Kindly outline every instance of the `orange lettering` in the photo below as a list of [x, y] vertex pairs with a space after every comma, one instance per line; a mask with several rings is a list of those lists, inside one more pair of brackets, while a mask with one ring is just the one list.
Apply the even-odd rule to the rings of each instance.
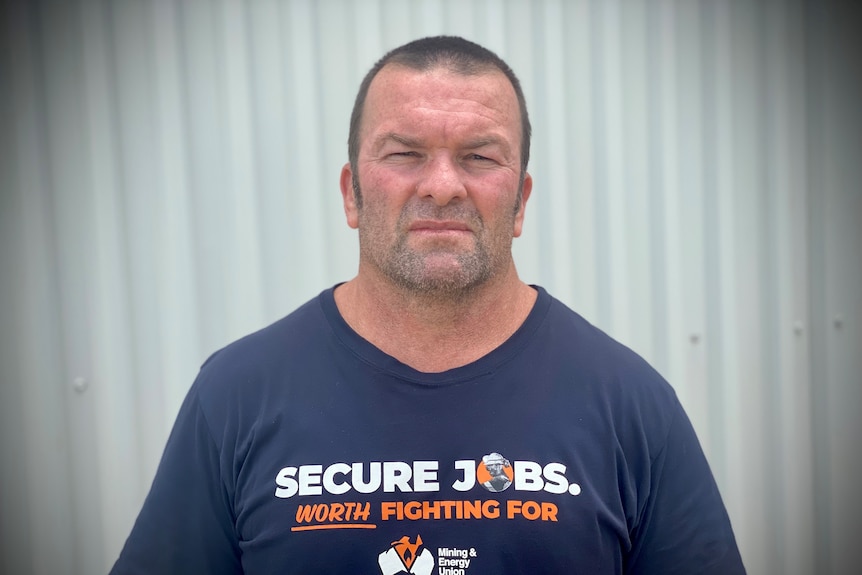
[[548, 502], [542, 502], [542, 521], [550, 521], [557, 522], [557, 515], [558, 509], [556, 505], [552, 503]]
[[404, 513], [407, 519], [413, 520], [417, 520], [422, 517], [421, 510], [421, 504], [417, 501], [410, 501], [404, 505]]
[[481, 507], [481, 501], [475, 500], [477, 501], [463, 501], [463, 518], [467, 519], [476, 518], [481, 518], [482, 514]]
[[325, 504], [318, 505], [316, 503], [314, 506], [316, 509], [314, 515], [316, 522], [324, 522], [328, 515], [328, 506]]
[[381, 503], [381, 520], [389, 520], [391, 516], [396, 514], [396, 502], [387, 502], [385, 501]]
[[422, 514], [423, 519], [440, 519], [440, 501], [424, 501], [422, 508], [423, 513]]
[[443, 508], [444, 514], [445, 519], [451, 519], [453, 515], [452, 510], [461, 502], [455, 501], [441, 501], [440, 504]]
[[499, 505], [498, 501], [494, 500], [487, 500], [482, 504], [482, 509], [484, 517], [492, 519], [496, 519], [500, 516]]
[[317, 504], [313, 506], [307, 505], [299, 505], [297, 509], [296, 516], [296, 523], [305, 523], [311, 521]]
[[534, 501], [527, 501], [523, 503], [522, 509], [522, 513], [525, 518], [532, 521], [538, 519], [540, 516], [541, 512], [539, 504]]
[[522, 502], [517, 500], [509, 500], [507, 503], [507, 518], [512, 519], [519, 513], [520, 513]]
[[365, 521], [369, 520], [370, 516], [370, 503], [366, 502], [363, 507], [362, 503], [358, 503], [354, 515], [355, 520], [360, 520]]
[[345, 510], [345, 506], [340, 503], [335, 503], [330, 506], [328, 520], [331, 523], [335, 522], [339, 522], [343, 520], [343, 515]]

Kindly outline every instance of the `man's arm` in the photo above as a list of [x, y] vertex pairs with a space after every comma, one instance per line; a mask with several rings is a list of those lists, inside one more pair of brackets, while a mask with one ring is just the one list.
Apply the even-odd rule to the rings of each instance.
[[242, 569], [230, 498], [221, 478], [219, 453], [193, 387], [182, 406], [168, 441], [153, 484], [126, 544], [110, 575], [143, 574], [241, 574]]
[[632, 534], [633, 546], [627, 562], [626, 572], [632, 574], [693, 575], [697, 574], [736, 575], [745, 573], [728, 516], [709, 466], [689, 420], [680, 405], [670, 427], [665, 445], [651, 463], [650, 470], [649, 493]]

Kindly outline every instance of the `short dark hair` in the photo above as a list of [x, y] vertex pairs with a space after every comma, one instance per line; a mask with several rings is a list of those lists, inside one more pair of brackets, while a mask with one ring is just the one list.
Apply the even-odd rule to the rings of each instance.
[[351, 116], [348, 140], [348, 157], [354, 173], [354, 182], [357, 177], [357, 163], [359, 148], [359, 135], [364, 105], [370, 85], [382, 68], [388, 64], [396, 64], [420, 71], [425, 71], [440, 67], [465, 76], [477, 75], [496, 69], [503, 73], [509, 80], [516, 94], [519, 106], [521, 121], [521, 176], [523, 180], [529, 159], [531, 129], [524, 96], [519, 80], [511, 69], [501, 58], [491, 51], [477, 44], [457, 36], [436, 36], [415, 40], [392, 50], [383, 56], [364, 77], [357, 94]]

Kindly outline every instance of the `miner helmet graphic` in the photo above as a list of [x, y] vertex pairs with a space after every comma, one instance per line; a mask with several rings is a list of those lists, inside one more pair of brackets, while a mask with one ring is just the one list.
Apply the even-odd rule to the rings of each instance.
[[493, 452], [482, 457], [482, 462], [478, 465], [476, 475], [479, 482], [488, 490], [492, 492], [501, 492], [507, 489], [512, 483], [514, 476], [513, 470], [510, 461], [497, 452]]
[[435, 563], [432, 554], [424, 548], [421, 536], [417, 535], [415, 544], [411, 542], [409, 536], [404, 536], [397, 540], [392, 542], [390, 549], [378, 555], [378, 562], [382, 575], [394, 575], [404, 572], [415, 575], [432, 575]]

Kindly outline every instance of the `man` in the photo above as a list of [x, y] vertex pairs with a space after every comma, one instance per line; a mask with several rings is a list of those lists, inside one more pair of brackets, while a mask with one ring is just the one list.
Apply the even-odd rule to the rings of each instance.
[[498, 492], [506, 490], [511, 484], [511, 476], [513, 474], [510, 462], [498, 453], [492, 453], [482, 457], [482, 461], [477, 470], [477, 478], [487, 490]]
[[[519, 82], [505, 63], [487, 50], [457, 37], [416, 40], [389, 53], [371, 70], [360, 87], [351, 121], [348, 159], [340, 178], [347, 223], [359, 231], [360, 261], [357, 277], [326, 291], [284, 319], [221, 350], [205, 363], [181, 410], [147, 500], [113, 572], [118, 573], [344, 573], [462, 573], [470, 575], [589, 573], [744, 573], [726, 512], [696, 437], [671, 388], [635, 354], [605, 336], [543, 290], [520, 281], [511, 256], [511, 239], [520, 235], [533, 180], [527, 172], [531, 128]], [[484, 487], [498, 467], [510, 484]]]

